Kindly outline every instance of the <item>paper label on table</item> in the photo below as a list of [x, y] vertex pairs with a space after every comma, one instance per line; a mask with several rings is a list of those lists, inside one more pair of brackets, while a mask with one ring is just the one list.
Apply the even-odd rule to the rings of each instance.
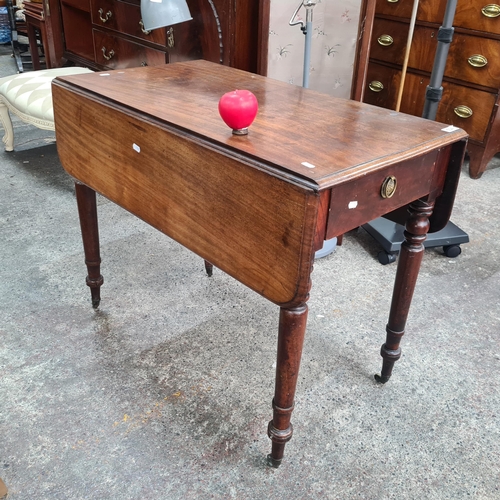
[[349, 201], [348, 207], [349, 209], [353, 209], [357, 207], [358, 203], [358, 201], [351, 201], [350, 203]]
[[312, 164], [308, 162], [302, 162], [301, 164], [306, 167], [309, 168], [315, 168], [315, 165]]
[[442, 129], [442, 131], [447, 132], [453, 132], [457, 130], [459, 130], [459, 128], [452, 125], [451, 125], [447, 127]]
[[140, 146], [138, 146], [138, 145], [134, 143], [133, 145], [133, 149], [137, 152], [140, 153], [141, 149], [140, 150]]
[[103, 74], [99, 74], [99, 76], [110, 76], [110, 73], [101, 73]]

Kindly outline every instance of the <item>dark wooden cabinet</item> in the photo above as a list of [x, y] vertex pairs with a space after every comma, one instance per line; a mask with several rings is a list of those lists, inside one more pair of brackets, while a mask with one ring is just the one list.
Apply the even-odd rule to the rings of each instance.
[[116, 69], [144, 65], [155, 65], [183, 60], [204, 59], [255, 72], [258, 67], [259, 43], [259, 20], [262, 2], [251, 0], [187, 0], [193, 20], [179, 24], [146, 32], [141, 24], [140, 0], [60, 0], [61, 19], [64, 36], [64, 56], [67, 60], [96, 69]]
[[[494, 154], [500, 151], [500, 118], [498, 111], [500, 80], [500, 5], [488, 4], [481, 0], [458, 0], [454, 22], [455, 32], [449, 51], [443, 82], [443, 96], [438, 108], [436, 120], [463, 128], [470, 136], [468, 149], [470, 160], [470, 175], [474, 178], [480, 177]], [[364, 102], [393, 109], [396, 105], [413, 4], [413, 0], [376, 0], [369, 53], [369, 61], [365, 79]], [[433, 66], [439, 27], [443, 21], [447, 0], [420, 0], [405, 79], [400, 111], [421, 117], [424, 107], [426, 90]]]

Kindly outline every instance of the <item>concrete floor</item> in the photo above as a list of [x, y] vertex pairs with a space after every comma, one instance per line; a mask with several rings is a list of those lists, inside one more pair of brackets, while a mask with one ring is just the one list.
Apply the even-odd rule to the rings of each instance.
[[[452, 220], [469, 234], [471, 241], [456, 260], [443, 256], [440, 248], [427, 249], [403, 344], [403, 354], [388, 385], [376, 385], [372, 375], [380, 370], [379, 348], [384, 339], [395, 265], [381, 266], [375, 257], [379, 247], [361, 228], [346, 235], [343, 245], [315, 264], [308, 326], [293, 420], [295, 432], [280, 469], [269, 468], [264, 460], [271, 447], [265, 429], [271, 416], [278, 308], [216, 269], [213, 278], [205, 276], [202, 260], [103, 198], [99, 198], [103, 285], [101, 308], [91, 308], [72, 181], [58, 162], [54, 133], [40, 131], [15, 119], [15, 152], [0, 152], [0, 474], [14, 500], [55, 499], [385, 499], [500, 499], [500, 279], [498, 194], [500, 186], [500, 159], [495, 159], [480, 180], [470, 180], [465, 165]], [[13, 59], [0, 56], [1, 75], [15, 73]]]

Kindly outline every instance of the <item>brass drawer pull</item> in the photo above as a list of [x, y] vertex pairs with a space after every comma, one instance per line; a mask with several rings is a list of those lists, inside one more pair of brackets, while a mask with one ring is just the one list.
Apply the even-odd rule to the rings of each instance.
[[390, 35], [384, 34], [377, 38], [378, 43], [383, 46], [388, 46], [392, 45], [394, 41], [392, 37]]
[[142, 20], [142, 18], [139, 22], [139, 23], [141, 30], [144, 34], [149, 35], [151, 32], [151, 30], [145, 30], [144, 28], [144, 24]]
[[381, 187], [381, 189], [380, 193], [382, 198], [386, 199], [390, 198], [395, 194], [397, 187], [397, 181], [396, 177], [392, 176], [387, 176], [389, 177], [386, 177]]
[[384, 85], [379, 81], [375, 81], [370, 82], [368, 86], [371, 91], [376, 92], [380, 92], [384, 89]]
[[488, 4], [481, 9], [482, 14], [487, 17], [490, 18], [494, 18], [500, 16], [500, 6], [496, 4]]
[[390, 3], [396, 3], [400, 0], [387, 0], [389, 4]]
[[470, 56], [468, 59], [468, 63], [472, 66], [478, 68], [485, 67], [488, 63], [488, 61], [486, 57], [482, 55], [477, 54]]
[[169, 48], [173, 48], [175, 46], [174, 33], [174, 29], [175, 28], [171, 27], [167, 30], [167, 44]]
[[104, 12], [102, 8], [101, 7], [98, 11], [100, 20], [104, 23], [106, 23], [112, 16], [112, 12], [110, 11], [107, 12], [103, 18], [103, 14]]
[[470, 117], [474, 114], [473, 113], [472, 109], [467, 106], [463, 105], [460, 105], [454, 108], [454, 110], [455, 114], [461, 118], [465, 119]]
[[109, 51], [109, 54], [105, 53], [107, 52], [105, 47], [103, 45], [102, 49], [103, 57], [108, 61], [114, 57], [115, 53], [113, 49]]

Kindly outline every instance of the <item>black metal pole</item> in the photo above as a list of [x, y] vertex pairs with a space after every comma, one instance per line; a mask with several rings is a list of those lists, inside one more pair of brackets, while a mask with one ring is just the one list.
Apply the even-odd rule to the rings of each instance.
[[443, 89], [442, 82], [448, 56], [449, 46], [453, 39], [454, 30], [453, 25], [457, 3], [457, 0], [448, 0], [442, 25], [439, 29], [438, 34], [438, 44], [429, 84], [426, 90], [426, 98], [422, 117], [428, 119], [435, 120], [439, 103], [442, 97]]
[[[448, 0], [442, 25], [438, 31], [438, 43], [433, 68], [431, 73], [430, 82], [426, 90], [426, 99], [422, 116], [424, 118], [435, 120], [439, 103], [442, 97], [443, 91], [442, 82], [448, 56], [449, 47], [453, 39], [454, 30], [453, 25], [457, 4], [457, 0]], [[467, 243], [469, 240], [468, 235], [450, 221], [442, 232], [434, 233], [428, 235], [428, 245], [434, 245], [434, 240], [438, 243], [445, 233], [451, 242], [452, 239], [459, 243]], [[450, 245], [445, 253], [449, 252], [454, 253], [459, 252], [459, 246], [455, 245]]]

